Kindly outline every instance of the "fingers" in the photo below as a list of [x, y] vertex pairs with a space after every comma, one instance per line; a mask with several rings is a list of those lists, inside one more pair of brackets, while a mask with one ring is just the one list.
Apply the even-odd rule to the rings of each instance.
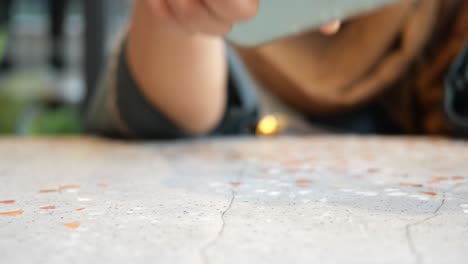
[[[253, 18], [258, 11], [260, 0], [145, 0], [148, 4], [149, 8], [159, 21], [173, 25], [185, 31], [192, 33], [202, 33], [212, 35], [223, 35], [229, 32], [235, 23]], [[341, 21], [335, 21], [321, 26], [319, 31], [326, 35], [332, 35], [337, 33], [341, 26]]]
[[231, 21], [223, 19], [212, 14], [210, 10], [204, 5], [203, 0], [168, 0], [167, 3], [178, 24], [186, 30], [195, 33], [203, 33], [217, 35], [221, 35], [229, 32], [233, 24]]
[[258, 10], [260, 0], [202, 0], [205, 4], [211, 11], [215, 15], [223, 19], [234, 22], [243, 21], [250, 19], [255, 16]]
[[326, 35], [332, 35], [337, 34], [341, 27], [341, 21], [333, 21], [335, 22], [328, 23], [320, 27], [320, 32]]
[[202, 33], [214, 35], [223, 35], [230, 31], [233, 25], [237, 22], [245, 20], [255, 16], [258, 8], [259, 0], [144, 0], [147, 1], [152, 12], [160, 21], [175, 25], [186, 31], [193, 33]]

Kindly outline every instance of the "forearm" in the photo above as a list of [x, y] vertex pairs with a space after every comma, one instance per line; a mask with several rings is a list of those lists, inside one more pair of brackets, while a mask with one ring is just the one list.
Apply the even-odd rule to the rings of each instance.
[[225, 48], [222, 38], [191, 35], [160, 24], [151, 14], [142, 1], [136, 1], [134, 13], [129, 31], [128, 40], [127, 58], [131, 72], [148, 101], [180, 127], [190, 133], [196, 134], [205, 133], [214, 128], [222, 118], [226, 102], [227, 66], [225, 56]]

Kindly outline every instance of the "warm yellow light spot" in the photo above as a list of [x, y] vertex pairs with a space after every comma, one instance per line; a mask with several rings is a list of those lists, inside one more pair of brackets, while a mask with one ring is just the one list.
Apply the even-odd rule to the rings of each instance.
[[283, 131], [285, 127], [285, 122], [284, 118], [278, 116], [272, 115], [267, 115], [260, 120], [257, 126], [257, 132], [256, 130], [257, 135], [262, 136], [269, 136], [276, 135]]

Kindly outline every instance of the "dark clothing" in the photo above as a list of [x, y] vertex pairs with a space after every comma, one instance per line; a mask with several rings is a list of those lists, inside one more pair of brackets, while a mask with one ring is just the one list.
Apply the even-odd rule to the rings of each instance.
[[[124, 44], [109, 67], [106, 78], [102, 81], [93, 97], [90, 110], [87, 115], [86, 124], [90, 132], [119, 137], [130, 137], [142, 139], [171, 139], [184, 138], [189, 136], [154, 106], [147, 101], [131, 74], [125, 56], [126, 45]], [[223, 119], [217, 128], [210, 135], [237, 135], [254, 131], [258, 116], [258, 107], [256, 96], [253, 89], [255, 84], [250, 78], [238, 57], [232, 49], [228, 47], [228, 55], [229, 75], [227, 87], [227, 103]]]

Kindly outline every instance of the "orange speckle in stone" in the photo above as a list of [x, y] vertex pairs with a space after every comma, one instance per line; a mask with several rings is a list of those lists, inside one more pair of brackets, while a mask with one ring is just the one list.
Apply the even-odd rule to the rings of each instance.
[[2, 212], [0, 212], [0, 216], [18, 216], [23, 214], [25, 212], [21, 210], [17, 210], [19, 211]]
[[301, 188], [310, 188], [312, 183], [312, 181], [307, 179], [299, 179], [295, 181], [296, 185], [297, 186]]
[[39, 207], [40, 209], [45, 210], [52, 210], [56, 209], [56, 206], [52, 205], [46, 205], [48, 206], [43, 206]]
[[59, 190], [65, 190], [74, 189], [78, 189], [81, 187], [78, 185], [63, 185], [65, 186], [61, 186], [60, 185]]
[[5, 201], [0, 201], [0, 204], [13, 204], [17, 201], [11, 200], [3, 200]]
[[65, 223], [64, 226], [70, 229], [77, 229], [80, 225], [80, 223], [78, 222], [73, 222], [69, 223]]
[[109, 184], [107, 183], [100, 183], [99, 182], [98, 187], [105, 188], [109, 187]]
[[44, 190], [40, 190], [39, 193], [53, 193], [59, 191], [56, 189], [42, 189]]
[[77, 208], [79, 209], [75, 209], [75, 211], [82, 211], [86, 209], [87, 208]]
[[230, 185], [234, 187], [239, 187], [241, 184], [241, 182], [230, 182]]
[[402, 182], [401, 181], [400, 186], [412, 187], [419, 188], [423, 187], [423, 184], [414, 183], [408, 182]]
[[458, 181], [463, 180], [466, 178], [462, 176], [453, 176], [452, 179], [453, 180]]
[[432, 191], [427, 191], [425, 192], [420, 192], [423, 194], [431, 196], [437, 196], [437, 193]]
[[367, 171], [367, 172], [372, 174], [377, 173], [381, 170], [377, 168], [369, 168]]
[[450, 179], [447, 177], [433, 177], [429, 182], [428, 180], [428, 184], [435, 184], [440, 183], [444, 181], [448, 181]]

